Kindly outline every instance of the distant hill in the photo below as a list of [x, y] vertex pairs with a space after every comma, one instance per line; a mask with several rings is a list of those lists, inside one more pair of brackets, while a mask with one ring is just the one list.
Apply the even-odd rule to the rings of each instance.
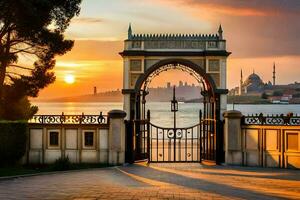
[[[45, 102], [122, 102], [123, 96], [120, 90], [116, 90], [118, 91], [110, 91], [93, 94], [82, 95], [65, 97], [49, 99], [40, 99], [36, 101]], [[169, 86], [167, 87], [153, 88], [149, 88], [149, 95], [146, 96], [147, 101], [165, 102], [169, 102], [172, 99], [173, 95], [173, 87]], [[199, 90], [200, 90], [199, 86], [185, 84], [181, 83], [180, 86], [176, 86], [176, 97], [178, 101], [184, 101], [192, 99], [196, 99], [200, 97], [200, 95]]]
[[122, 91], [110, 91], [112, 92], [107, 92], [95, 94], [84, 95], [68, 97], [63, 97], [59, 98], [49, 99], [40, 100], [38, 101], [49, 102], [122, 102], [122, 98], [123, 96], [121, 92]]
[[271, 103], [270, 100], [266, 99], [263, 99], [259, 96], [243, 95], [245, 96], [231, 96], [229, 95], [227, 99], [227, 102], [230, 104], [234, 104], [232, 103], [237, 104], [269, 104]]

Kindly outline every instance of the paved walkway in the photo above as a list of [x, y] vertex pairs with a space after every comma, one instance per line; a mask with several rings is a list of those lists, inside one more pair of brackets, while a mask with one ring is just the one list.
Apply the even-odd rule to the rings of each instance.
[[151, 164], [150, 167], [143, 165], [138, 165], [71, 172], [20, 178], [0, 181], [0, 199], [68, 199], [72, 200], [87, 199], [155, 199], [300, 199], [300, 170], [294, 170], [270, 169], [216, 166], [204, 166], [197, 164]]

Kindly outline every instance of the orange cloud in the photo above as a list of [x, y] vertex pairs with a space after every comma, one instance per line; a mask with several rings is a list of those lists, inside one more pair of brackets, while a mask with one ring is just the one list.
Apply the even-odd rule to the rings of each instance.
[[208, 4], [202, 4], [198, 6], [204, 9], [208, 9], [210, 13], [211, 12], [216, 12], [222, 14], [234, 16], [265, 16], [273, 14], [269, 11], [264, 11], [256, 9], [250, 8], [239, 8], [226, 6], [222, 5]]
[[90, 17], [80, 17], [78, 18], [74, 18], [72, 21], [72, 23], [84, 23], [88, 24], [95, 23], [100, 23], [104, 21], [102, 18]]
[[[211, 1], [205, 0], [156, 0], [156, 2], [163, 4], [165, 4], [177, 7], [180, 6], [186, 7], [194, 9], [201, 9], [202, 11], [209, 12], [211, 16], [211, 14], [223, 14], [231, 16], [264, 16], [273, 15], [277, 12], [273, 12], [278, 9], [271, 9], [266, 7], [262, 8], [257, 6], [258, 7], [253, 6], [251, 2], [250, 3], [248, 2], [242, 5], [241, 4], [243, 3], [239, 2], [239, 3], [235, 1], [225, 1], [213, 0], [215, 1], [209, 0]], [[199, 13], [199, 15], [201, 14], [203, 13]]]
[[113, 60], [117, 60], [122, 59], [118, 52], [122, 51], [123, 47], [123, 41], [107, 41], [87, 40], [76, 40], [73, 49], [68, 53], [59, 59], [62, 60]]

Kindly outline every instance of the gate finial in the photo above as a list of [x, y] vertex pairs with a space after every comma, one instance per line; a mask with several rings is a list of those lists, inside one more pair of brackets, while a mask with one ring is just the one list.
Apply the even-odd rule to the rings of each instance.
[[223, 40], [223, 31], [222, 26], [220, 23], [218, 32], [219, 36], [219, 39], [222, 40]]
[[128, 34], [128, 39], [131, 39], [132, 37], [132, 32], [131, 23], [129, 23]]

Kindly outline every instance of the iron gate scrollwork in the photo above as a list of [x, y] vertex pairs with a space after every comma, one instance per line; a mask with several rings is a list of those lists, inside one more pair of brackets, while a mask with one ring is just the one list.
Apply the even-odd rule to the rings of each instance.
[[[142, 160], [146, 159], [150, 162], [200, 162], [203, 160], [208, 160], [217, 161], [217, 132], [218, 124], [216, 119], [215, 110], [216, 109], [214, 99], [206, 97], [203, 103], [203, 113], [200, 109], [199, 116], [199, 120], [197, 124], [193, 126], [181, 128], [176, 126], [176, 113], [178, 110], [178, 106], [175, 97], [175, 88], [173, 99], [171, 102], [171, 111], [174, 112], [174, 126], [166, 128], [151, 123], [150, 116], [150, 110], [147, 111], [147, 116], [141, 120], [134, 120], [134, 130], [136, 141], [135, 140], [136, 148], [136, 153], [135, 160]], [[145, 106], [142, 106], [143, 118], [145, 115]]]
[[149, 122], [150, 126], [150, 131], [149, 129], [150, 137], [150, 150], [149, 161], [152, 162], [199, 162], [201, 159], [199, 140], [198, 141], [200, 130], [199, 132], [200, 124], [191, 127], [183, 128], [165, 128], [157, 126]]
[[199, 123], [193, 126], [182, 128], [164, 128], [151, 123], [150, 118], [150, 111], [148, 110], [146, 120], [135, 121], [135, 129], [138, 125], [140, 129], [139, 135], [140, 141], [137, 145], [137, 154], [134, 160], [141, 160], [146, 159], [150, 162], [197, 162], [199, 163], [203, 160], [216, 160], [216, 119], [206, 119], [202, 117], [202, 111], [200, 111], [199, 119]]

